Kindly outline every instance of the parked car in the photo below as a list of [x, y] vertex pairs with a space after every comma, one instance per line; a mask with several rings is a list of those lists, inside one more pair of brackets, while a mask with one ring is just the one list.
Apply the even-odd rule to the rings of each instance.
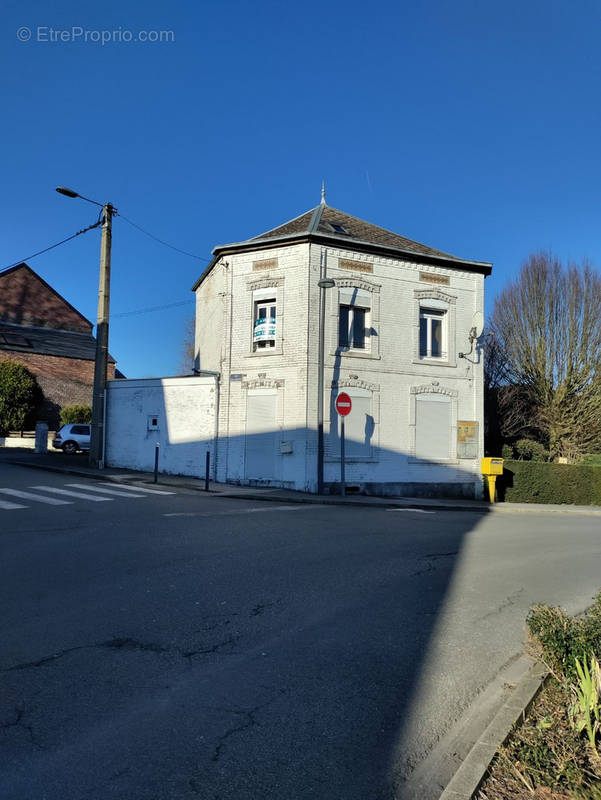
[[90, 424], [67, 424], [62, 426], [53, 439], [53, 447], [57, 449], [62, 449], [64, 453], [71, 454], [75, 453], [79, 450], [86, 451], [90, 449]]

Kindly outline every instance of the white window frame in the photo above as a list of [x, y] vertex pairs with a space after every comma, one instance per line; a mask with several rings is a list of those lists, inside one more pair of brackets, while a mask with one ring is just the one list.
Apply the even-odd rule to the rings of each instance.
[[[342, 352], [352, 351], [363, 352], [369, 351], [371, 338], [370, 333], [370, 328], [371, 312], [369, 308], [360, 304], [339, 303], [339, 310], [338, 346]], [[354, 333], [355, 315], [358, 310], [363, 314], [363, 347], [356, 347], [354, 343]], [[342, 307], [348, 309], [348, 321], [347, 340], [350, 344], [344, 345], [340, 343], [341, 311]]]
[[[420, 304], [420, 359], [429, 359], [446, 361], [448, 357], [448, 313], [447, 309], [443, 309], [428, 307]], [[432, 355], [432, 322], [436, 320], [441, 322], [440, 355]], [[421, 336], [422, 320], [426, 320], [426, 352], [422, 353], [421, 340]]]
[[[254, 298], [253, 309], [253, 352], [257, 352], [268, 351], [276, 348], [277, 332], [277, 298], [274, 291], [273, 295], [264, 299], [258, 298]], [[259, 318], [259, 312], [261, 308], [265, 308], [267, 313], [265, 315], [267, 319], [274, 319], [275, 333], [274, 337], [263, 341], [255, 341], [254, 334], [257, 321]], [[270, 313], [273, 309], [273, 314]]]
[[[247, 283], [247, 307], [248, 343], [245, 358], [254, 358], [269, 357], [283, 354], [284, 331], [283, 304], [283, 278], [253, 280]], [[254, 327], [258, 304], [266, 301], [275, 299], [276, 317], [275, 346], [255, 348], [254, 335]]]
[[[414, 321], [413, 328], [414, 332], [413, 363], [433, 368], [438, 367], [457, 368], [456, 339], [456, 297], [436, 289], [420, 289], [414, 291]], [[442, 336], [443, 355], [439, 357], [435, 356], [422, 356], [420, 346], [421, 319], [423, 312], [432, 311], [444, 312]]]
[[[380, 341], [379, 320], [380, 298], [380, 285], [359, 279], [344, 279], [336, 279], [336, 291], [329, 292], [330, 312], [330, 321], [328, 325], [328, 336], [330, 355], [346, 358], [357, 358], [380, 359]], [[360, 308], [365, 311], [365, 345], [362, 349], [349, 346], [340, 346], [339, 340], [340, 320], [340, 309], [342, 305], [352, 308]], [[349, 314], [349, 332], [352, 332], [353, 315], [352, 310]]]

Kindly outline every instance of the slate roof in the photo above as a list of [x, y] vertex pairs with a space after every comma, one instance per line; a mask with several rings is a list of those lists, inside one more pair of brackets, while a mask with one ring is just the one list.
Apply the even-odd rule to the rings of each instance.
[[[11, 324], [0, 322], [0, 351], [31, 353], [79, 359], [93, 361], [95, 357], [96, 340], [94, 336], [90, 334], [47, 328], [31, 327]], [[114, 364], [116, 359], [109, 355], [109, 361]]]
[[[260, 241], [298, 233], [318, 233], [335, 236], [347, 241], [352, 239], [363, 242], [388, 246], [422, 255], [440, 256], [448, 259], [461, 260], [454, 256], [440, 250], [435, 249], [417, 242], [322, 203], [314, 209], [272, 230], [253, 238], [251, 241]], [[343, 228], [345, 232], [338, 230], [334, 227]]]
[[318, 206], [277, 227], [244, 241], [219, 246], [213, 249], [214, 258], [192, 288], [194, 291], [210, 272], [222, 254], [262, 248], [300, 241], [314, 241], [364, 252], [378, 252], [403, 258], [417, 257], [446, 266], [488, 275], [493, 267], [490, 263], [464, 259], [420, 243], [329, 206], [323, 200]]

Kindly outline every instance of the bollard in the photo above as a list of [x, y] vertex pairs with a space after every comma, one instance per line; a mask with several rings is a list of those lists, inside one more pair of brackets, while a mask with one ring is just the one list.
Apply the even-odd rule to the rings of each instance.
[[209, 486], [210, 464], [210, 451], [206, 451], [205, 470], [205, 491], [208, 492], [209, 490]]
[[49, 427], [47, 422], [37, 422], [35, 429], [35, 453], [46, 453], [48, 445], [48, 431]]
[[155, 444], [155, 450], [154, 473], [154, 478], [153, 482], [156, 484], [158, 480], [158, 474], [159, 452], [159, 444], [157, 441]]

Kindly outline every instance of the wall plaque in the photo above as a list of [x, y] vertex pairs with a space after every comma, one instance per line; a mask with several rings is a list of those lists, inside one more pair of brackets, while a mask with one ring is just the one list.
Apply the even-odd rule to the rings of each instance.
[[373, 265], [368, 263], [355, 261], [348, 259], [339, 259], [338, 266], [342, 269], [350, 270], [368, 273], [373, 273]]
[[436, 274], [420, 272], [419, 275], [419, 281], [426, 282], [439, 285], [450, 285], [450, 278], [447, 276]]
[[259, 271], [272, 269], [277, 268], [278, 264], [278, 258], [272, 258], [270, 259], [266, 259], [255, 261], [253, 262], [252, 267], [253, 271]]

